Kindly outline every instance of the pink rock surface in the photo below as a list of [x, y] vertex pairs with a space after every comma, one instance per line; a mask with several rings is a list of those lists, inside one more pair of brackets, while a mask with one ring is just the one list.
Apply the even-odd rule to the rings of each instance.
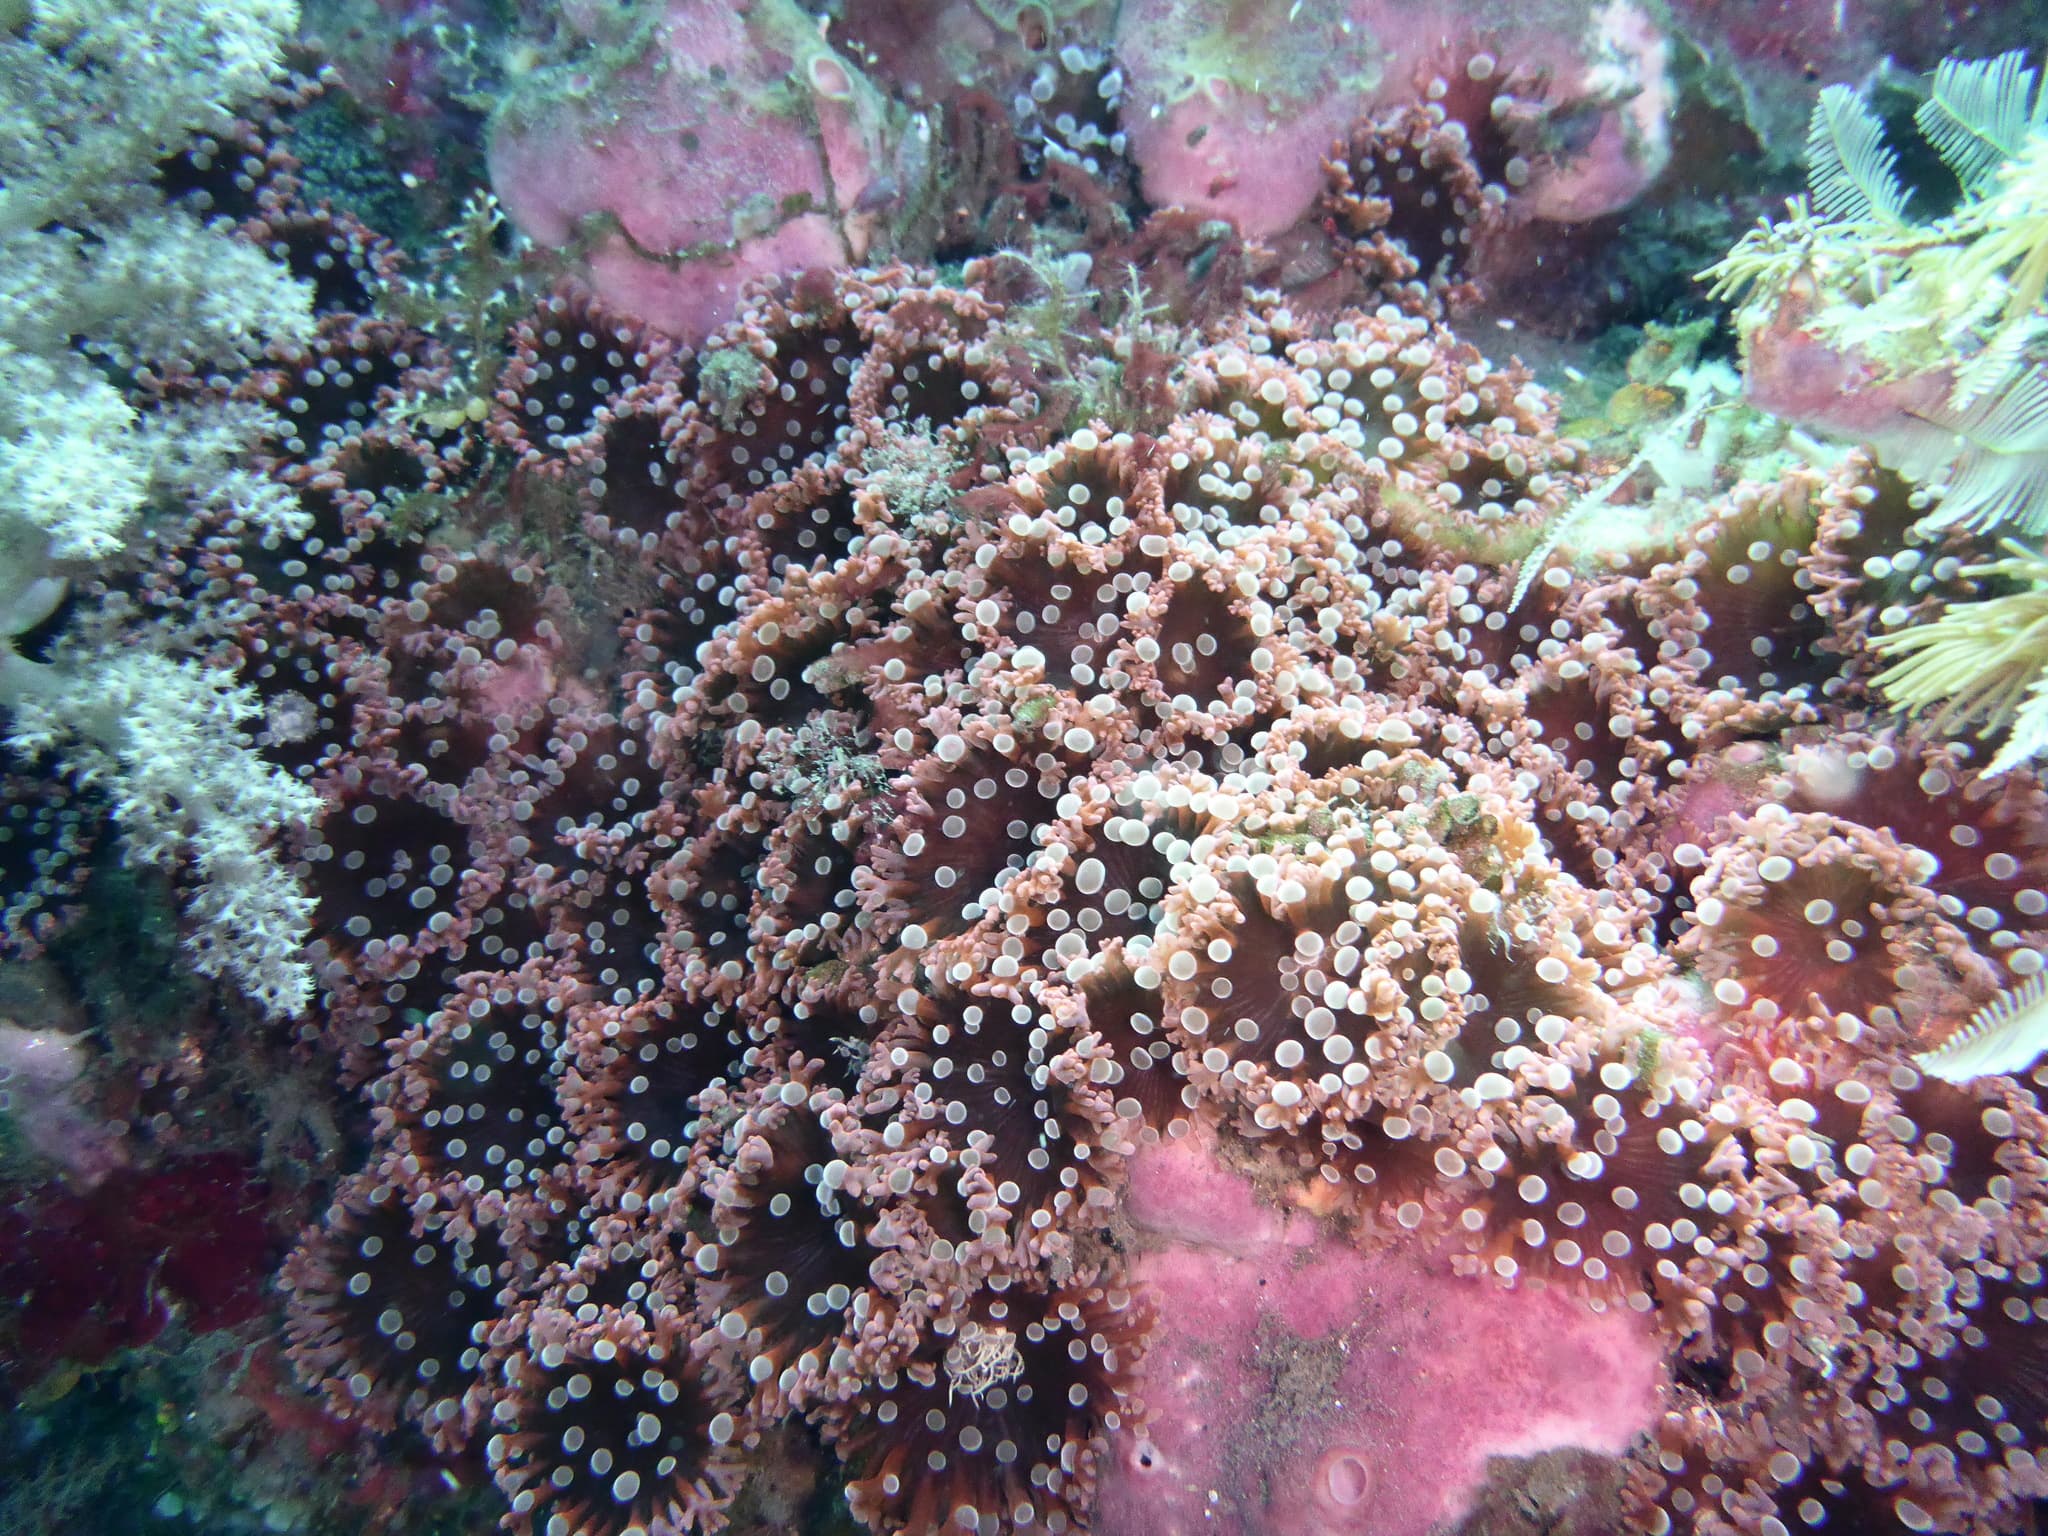
[[1806, 327], [1811, 317], [1809, 300], [1796, 292], [1784, 300], [1770, 322], [1744, 335], [1744, 371], [1745, 393], [1757, 407], [1799, 425], [1852, 440], [1880, 439], [1910, 424], [1916, 417], [1942, 406], [1954, 388], [1954, 376], [1945, 368], [1891, 379], [1876, 364], [1856, 349], [1837, 347]]
[[1123, 118], [1148, 199], [1230, 218], [1255, 237], [1278, 233], [1307, 215], [1324, 182], [1321, 164], [1335, 138], [1357, 118], [1386, 103], [1411, 99], [1434, 71], [1461, 67], [1474, 52], [1490, 51], [1504, 69], [1526, 67], [1548, 73], [1551, 101], [1592, 104], [1592, 115], [1574, 117], [1573, 141], [1559, 169], [1539, 175], [1519, 196], [1530, 216], [1557, 221], [1583, 220], [1628, 205], [1657, 177], [1669, 159], [1668, 120], [1673, 103], [1666, 39], [1645, 10], [1631, 0], [1539, 0], [1511, 12], [1476, 0], [1416, 4], [1403, 0], [1302, 0], [1302, 4], [1224, 7], [1209, 0], [1133, 0], [1120, 11], [1117, 50], [1130, 89]]
[[1593, 10], [1581, 35], [1551, 33], [1527, 39], [1527, 61], [1552, 69], [1556, 99], [1604, 101], [1592, 135], [1555, 169], [1539, 174], [1517, 198], [1523, 210], [1532, 217], [1555, 222], [1578, 222], [1625, 208], [1647, 189], [1670, 160], [1669, 122], [1677, 100], [1668, 69], [1670, 45], [1648, 13], [1630, 0], [1614, 0]]
[[865, 252], [871, 220], [855, 210], [871, 180], [883, 173], [888, 108], [853, 66], [827, 47], [790, 0], [754, 0], [742, 6], [707, 0], [674, 0], [637, 53], [623, 43], [582, 70], [548, 72], [517, 96], [495, 122], [489, 152], [493, 185], [511, 218], [537, 242], [565, 246], [596, 215], [586, 274], [604, 301], [675, 334], [694, 340], [732, 315], [739, 287], [752, 276], [857, 262]]
[[1306, 0], [1300, 5], [1221, 5], [1212, 0], [1132, 0], [1119, 10], [1116, 50], [1128, 87], [1122, 119], [1148, 200], [1233, 219], [1248, 235], [1263, 236], [1288, 228], [1305, 213], [1324, 182], [1320, 163], [1336, 136], [1374, 100], [1381, 86], [1407, 85], [1391, 74], [1387, 46], [1372, 30], [1358, 28], [1346, 5], [1333, 0]]
[[1124, 1536], [1419, 1536], [1465, 1515], [1486, 1479], [1488, 1458], [1524, 1456], [1566, 1447], [1619, 1455], [1654, 1421], [1664, 1381], [1661, 1345], [1647, 1319], [1616, 1311], [1598, 1313], [1572, 1292], [1459, 1278], [1422, 1245], [1369, 1252], [1304, 1215], [1287, 1216], [1255, 1195], [1251, 1181], [1222, 1167], [1204, 1137], [1146, 1150], [1135, 1162], [1129, 1209], [1146, 1245], [1133, 1274], [1159, 1301], [1162, 1316], [1145, 1369], [1149, 1434], [1125, 1442], [1104, 1474], [1097, 1528]]

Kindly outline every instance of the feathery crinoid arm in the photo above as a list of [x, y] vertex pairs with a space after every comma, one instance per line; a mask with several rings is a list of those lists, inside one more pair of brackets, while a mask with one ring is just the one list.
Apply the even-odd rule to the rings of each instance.
[[2008, 737], [1991, 770], [2001, 773], [2048, 747], [2048, 556], [2007, 540], [2007, 558], [1965, 568], [1968, 578], [2023, 582], [2019, 590], [1949, 604], [1937, 619], [1873, 638], [1869, 647], [1891, 663], [1872, 679], [1873, 687], [1890, 703], [1911, 713], [1933, 710], [1932, 725], [1945, 732], [1968, 732], [1983, 737], [2005, 732]]

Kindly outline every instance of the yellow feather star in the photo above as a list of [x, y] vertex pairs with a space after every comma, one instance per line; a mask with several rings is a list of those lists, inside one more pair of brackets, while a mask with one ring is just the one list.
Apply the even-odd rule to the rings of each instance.
[[2009, 731], [2011, 737], [1990, 770], [2001, 773], [2048, 744], [2048, 623], [2048, 557], [2006, 540], [2009, 558], [1964, 568], [1963, 576], [2023, 579], [2028, 588], [2004, 595], [1951, 602], [1937, 619], [1871, 639], [1870, 649], [1883, 657], [1900, 657], [1871, 681], [1888, 702], [1911, 713], [1934, 708], [1933, 726], [1946, 733], [1968, 730], [1980, 736]]

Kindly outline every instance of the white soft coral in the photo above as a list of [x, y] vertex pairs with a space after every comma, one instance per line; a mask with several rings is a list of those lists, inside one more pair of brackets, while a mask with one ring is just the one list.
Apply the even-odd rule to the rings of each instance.
[[[185, 875], [197, 968], [230, 978], [275, 1013], [305, 1005], [312, 983], [301, 952], [312, 905], [279, 858], [278, 839], [319, 812], [318, 796], [258, 758], [241, 726], [259, 703], [231, 673], [168, 653], [182, 637], [83, 626], [102, 638], [67, 643], [46, 663], [18, 655], [14, 643], [53, 616], [70, 580], [96, 565], [134, 557], [145, 510], [211, 510], [252, 539], [295, 533], [305, 522], [295, 496], [247, 466], [247, 452], [269, 423], [261, 408], [216, 401], [138, 409], [106, 378], [104, 363], [235, 367], [312, 330], [311, 288], [229, 227], [164, 201], [155, 166], [207, 133], [220, 133], [283, 72], [282, 48], [297, 24], [296, 0], [26, 0], [26, 24], [0, 29], [0, 361], [0, 720], [15, 751], [50, 760], [107, 793], [132, 857]], [[203, 639], [223, 615], [180, 613], [184, 639]]]
[[254, 692], [225, 670], [144, 651], [102, 657], [95, 665], [37, 668], [16, 659], [2, 676], [16, 688], [9, 746], [33, 756], [52, 752], [68, 774], [107, 793], [131, 858], [190, 874], [193, 963], [204, 974], [226, 976], [275, 1014], [296, 1013], [310, 997], [311, 975], [301, 954], [313, 904], [278, 858], [278, 837], [318, 816], [322, 802], [317, 794], [259, 758], [241, 724], [261, 711]]

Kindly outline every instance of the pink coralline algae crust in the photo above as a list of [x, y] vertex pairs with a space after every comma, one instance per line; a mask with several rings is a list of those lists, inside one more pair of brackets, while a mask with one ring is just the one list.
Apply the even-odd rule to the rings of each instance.
[[1619, 1456], [1657, 1419], [1664, 1350], [1651, 1323], [1628, 1312], [1595, 1313], [1563, 1289], [1503, 1289], [1446, 1275], [1422, 1242], [1365, 1252], [1300, 1213], [1289, 1217], [1259, 1200], [1248, 1179], [1221, 1166], [1206, 1136], [1150, 1147], [1134, 1160], [1126, 1210], [1138, 1233], [1132, 1276], [1157, 1298], [1161, 1314], [1146, 1361], [1147, 1427], [1124, 1442], [1101, 1487], [1096, 1527], [1125, 1536], [1187, 1536], [1199, 1532], [1316, 1536], [1328, 1531], [1370, 1529], [1377, 1536], [1418, 1536], [1455, 1523], [1471, 1506], [1493, 1457], [1522, 1457], [1569, 1446]]
[[745, 7], [703, 0], [674, 0], [642, 36], [614, 37], [615, 20], [592, 21], [591, 50], [528, 83], [496, 120], [489, 153], [492, 182], [509, 215], [537, 241], [564, 246], [587, 219], [598, 230], [586, 256], [591, 283], [611, 302], [674, 334], [699, 338], [732, 316], [748, 277], [844, 264], [864, 254], [873, 218], [859, 207], [862, 194], [885, 173], [887, 105], [855, 67], [823, 44], [809, 19], [786, 0], [762, 0]]
[[[1448, 116], [1480, 148], [1480, 172], [1517, 223], [1577, 224], [1630, 206], [1665, 170], [1674, 102], [1667, 37], [1634, 0], [1552, 0], [1505, 15], [1466, 5], [1389, 6], [1366, 0], [1261, 7], [1155, 0], [1115, 8], [858, 5], [820, 31], [788, 0], [733, 7], [678, 0], [637, 23], [572, 10], [566, 56], [524, 75], [492, 121], [488, 158], [494, 190], [514, 222], [537, 242], [566, 251], [579, 274], [613, 307], [694, 342], [733, 316], [747, 279], [844, 265], [883, 251], [923, 257], [979, 228], [992, 241], [1014, 236], [1059, 204], [1097, 240], [1126, 227], [1137, 188], [1148, 205], [1233, 221], [1242, 236], [1288, 249], [1315, 244], [1326, 157], [1338, 154], [1355, 125], [1407, 106]], [[1513, 78], [1521, 94], [1501, 116], [1470, 85]], [[1512, 140], [1496, 157], [1482, 141]]]
[[1577, 221], [1626, 206], [1660, 173], [1670, 153], [1668, 119], [1675, 97], [1666, 72], [1668, 45], [1646, 13], [1626, 0], [1597, 6], [1570, 0], [1502, 12], [1449, 4], [1387, 5], [1371, 0], [1234, 8], [1188, 0], [1151, 0], [1119, 11], [1117, 43], [1130, 91], [1129, 135], [1150, 199], [1231, 218], [1251, 236], [1274, 236], [1300, 219], [1321, 189], [1320, 159], [1357, 117], [1410, 98], [1437, 73], [1456, 75], [1478, 56], [1546, 78], [1550, 108], [1573, 106], [1545, 136], [1551, 151], [1533, 171], [1521, 200], [1528, 216]]
[[[313, 517], [308, 534], [261, 549], [202, 515], [137, 602], [177, 614], [186, 587], [216, 583], [245, 600], [239, 659], [265, 705], [259, 746], [329, 805], [294, 857], [312, 895], [320, 1002], [295, 1028], [359, 1093], [368, 1147], [284, 1269], [293, 1365], [324, 1404], [363, 1427], [487, 1467], [515, 1533], [708, 1532], [744, 1510], [754, 1469], [804, 1448], [876, 1533], [1111, 1531], [1215, 1487], [1245, 1529], [1355, 1528], [1362, 1505], [1416, 1529], [1460, 1518], [1496, 1458], [1571, 1448], [1624, 1455], [1626, 1529], [1761, 1536], [1824, 1495], [1881, 1529], [2003, 1530], [2047, 1487], [2038, 1341], [2047, 1131], [2030, 1081], [1930, 1084], [1910, 1059], [2040, 966], [2048, 931], [2042, 789], [1870, 713], [1862, 639], [1879, 607], [1927, 601], [1944, 577], [1866, 560], [1912, 520], [1903, 488], [1859, 459], [1722, 490], [1661, 538], [1516, 579], [1550, 522], [1610, 470], [1558, 433], [1556, 404], [1525, 372], [1394, 306], [1311, 317], [1266, 294], [1192, 318], [1144, 387], [1090, 396], [1029, 328], [1044, 294], [1005, 263], [973, 264], [955, 286], [909, 266], [757, 285], [703, 345], [679, 346], [570, 289], [515, 318], [475, 411], [418, 410], [452, 386], [446, 349], [400, 324], [329, 312], [317, 357], [280, 357], [245, 383], [291, 422], [273, 466]], [[1260, 1293], [1198, 1387], [1184, 1376], [1230, 1292]], [[1332, 1417], [1243, 1395], [1281, 1365]], [[1146, 1443], [1180, 1478], [1172, 1495], [1134, 1492]], [[1073, 312], [1088, 359], [1141, 353]], [[1405, 1416], [1453, 1468], [1424, 1485]], [[1281, 1492], [1254, 1508], [1242, 1468], [1270, 1469]], [[1572, 1340], [1578, 1378], [1529, 1339]]]
[[1742, 337], [1744, 393], [1761, 408], [1798, 424], [1848, 439], [1885, 439], [1943, 406], [1954, 388], [1953, 372], [1944, 366], [1896, 376], [1859, 349], [1828, 341], [1809, 327], [1811, 300], [1794, 293], [1785, 297], [1769, 320], [1746, 331]]

